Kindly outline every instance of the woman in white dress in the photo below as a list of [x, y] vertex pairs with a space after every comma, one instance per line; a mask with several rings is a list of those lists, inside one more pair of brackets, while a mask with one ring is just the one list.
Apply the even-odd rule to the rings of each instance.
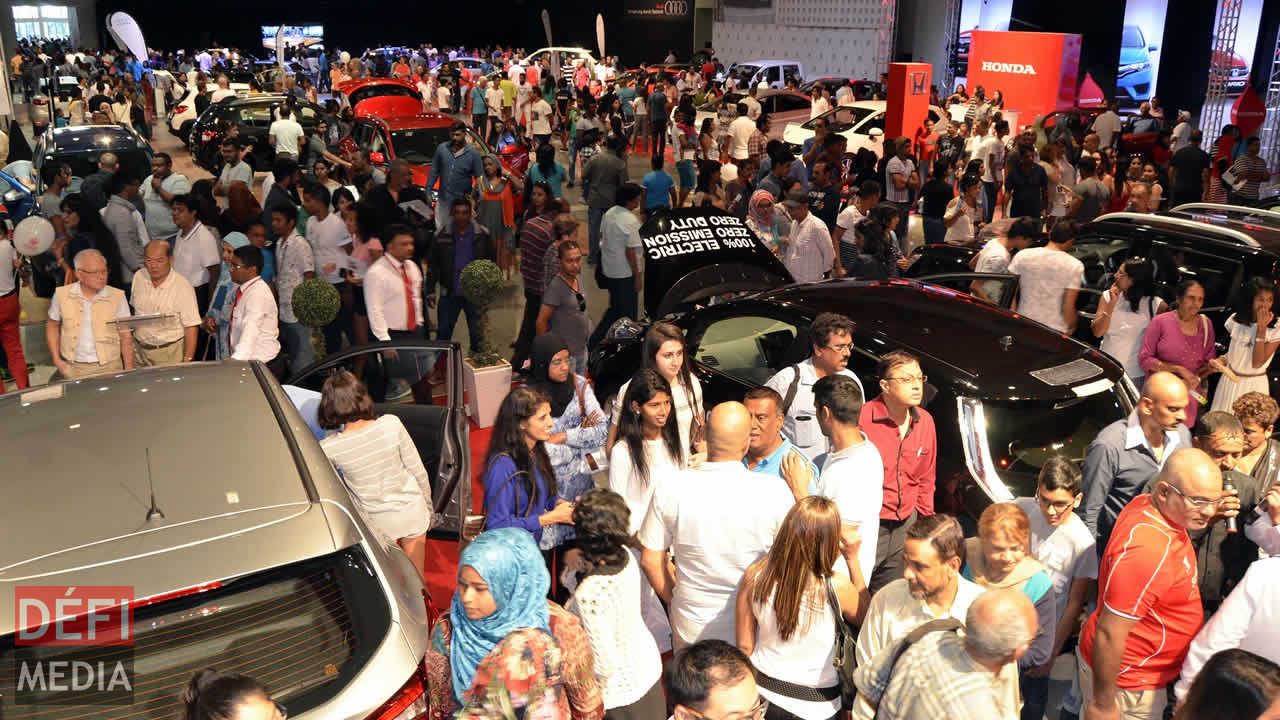
[[[682, 454], [700, 454], [705, 452], [705, 442], [703, 430], [705, 423], [702, 390], [699, 380], [691, 373], [689, 361], [685, 353], [684, 335], [680, 328], [670, 323], [661, 322], [653, 324], [646, 333], [642, 352], [644, 368], [657, 371], [670, 385], [672, 406], [674, 410]], [[623, 384], [617, 395], [612, 412], [612, 422], [606, 447], [613, 447], [618, 435], [619, 422], [625, 407], [621, 401], [628, 391], [628, 384]]]
[[1226, 320], [1225, 326], [1230, 338], [1226, 359], [1227, 370], [1223, 372], [1214, 395], [1211, 409], [1232, 412], [1232, 405], [1241, 395], [1253, 391], [1269, 395], [1267, 368], [1280, 344], [1280, 329], [1277, 325], [1275, 311], [1276, 286], [1273, 282], [1263, 277], [1253, 277], [1248, 284], [1244, 304]]
[[1144, 377], [1138, 358], [1144, 333], [1152, 318], [1169, 308], [1155, 293], [1152, 266], [1149, 262], [1140, 258], [1130, 258], [1124, 262], [1114, 275], [1112, 286], [1102, 294], [1091, 328], [1095, 337], [1101, 338], [1101, 349], [1123, 364], [1126, 373], [1137, 387], [1141, 388]]

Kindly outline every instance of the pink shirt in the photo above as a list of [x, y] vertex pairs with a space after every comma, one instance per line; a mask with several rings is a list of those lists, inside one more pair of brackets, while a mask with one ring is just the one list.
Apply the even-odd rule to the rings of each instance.
[[366, 241], [360, 241], [353, 238], [352, 249], [350, 256], [353, 262], [353, 272], [358, 277], [363, 277], [373, 261], [372, 251], [383, 252], [383, 246], [378, 238], [370, 238]]
[[[1155, 315], [1146, 330], [1139, 355], [1139, 365], [1145, 373], [1150, 374], [1158, 362], [1180, 365], [1196, 373], [1215, 357], [1215, 332], [1212, 324], [1207, 317], [1200, 314], [1196, 336], [1183, 335], [1176, 310]], [[1200, 402], [1192, 394], [1186, 410], [1186, 426], [1194, 427]], [[1203, 393], [1203, 383], [1198, 390]]]

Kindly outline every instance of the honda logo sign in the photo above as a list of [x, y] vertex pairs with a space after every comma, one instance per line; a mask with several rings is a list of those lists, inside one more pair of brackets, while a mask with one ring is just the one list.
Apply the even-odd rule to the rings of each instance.
[[1033, 76], [1037, 74], [1033, 66], [1029, 64], [982, 61], [981, 68], [983, 71]]
[[664, 16], [683, 16], [689, 12], [689, 2], [686, 0], [665, 0], [662, 7]]
[[910, 82], [911, 95], [924, 95], [928, 93], [927, 80], [927, 73], [917, 71], [911, 73]]

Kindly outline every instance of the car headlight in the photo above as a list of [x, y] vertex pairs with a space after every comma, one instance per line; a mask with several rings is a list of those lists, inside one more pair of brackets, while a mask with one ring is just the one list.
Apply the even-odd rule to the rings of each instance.
[[608, 330], [605, 337], [605, 341], [621, 342], [635, 339], [643, 335], [644, 329], [640, 324], [629, 318], [620, 318]]
[[1131, 73], [1151, 68], [1150, 67], [1150, 62], [1143, 62], [1121, 65], [1118, 70], [1123, 73]]
[[23, 196], [21, 192], [12, 188], [3, 194], [3, 202], [10, 203], [20, 200]]
[[1014, 497], [999, 475], [992, 459], [987, 433], [984, 411], [981, 401], [972, 398], [958, 397], [957, 408], [961, 437], [967, 469], [972, 477], [992, 501], [997, 503], [1014, 501]]

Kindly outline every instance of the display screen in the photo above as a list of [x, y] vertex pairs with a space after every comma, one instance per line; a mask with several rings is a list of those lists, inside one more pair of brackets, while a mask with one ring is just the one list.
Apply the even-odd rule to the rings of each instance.
[[[302, 47], [311, 47], [323, 44], [324, 30], [323, 25], [286, 25], [283, 37], [284, 46], [289, 48]], [[262, 44], [266, 49], [276, 50], [276, 36], [279, 26], [260, 26], [262, 31]]]
[[1155, 93], [1162, 45], [1162, 41], [1168, 6], [1166, 0], [1128, 0], [1125, 9], [1117, 70], [1117, 80], [1115, 98], [1123, 105], [1136, 105], [1151, 98]]

